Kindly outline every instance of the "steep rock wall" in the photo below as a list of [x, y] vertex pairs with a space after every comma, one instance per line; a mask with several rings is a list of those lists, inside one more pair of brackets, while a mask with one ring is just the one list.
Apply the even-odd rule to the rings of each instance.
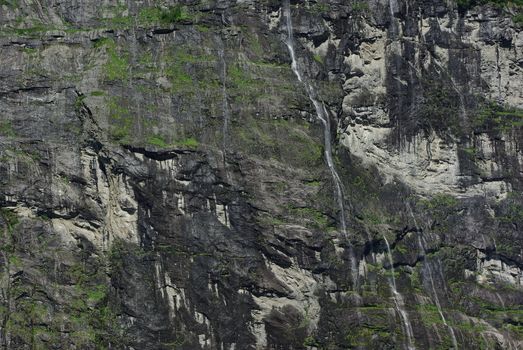
[[325, 163], [322, 126], [306, 91], [291, 70], [291, 60], [285, 44], [287, 30], [281, 1], [50, 1], [0, 0], [0, 89], [0, 156], [2, 220], [0, 342], [4, 348], [151, 349], [386, 349], [409, 348], [516, 349], [522, 347], [523, 260], [522, 135], [522, 33], [517, 21], [518, 7], [484, 6], [466, 9], [445, 1], [310, 1], [290, 3], [298, 66], [329, 114], [335, 165], [343, 185], [347, 235], [340, 233], [340, 215], [331, 174]]

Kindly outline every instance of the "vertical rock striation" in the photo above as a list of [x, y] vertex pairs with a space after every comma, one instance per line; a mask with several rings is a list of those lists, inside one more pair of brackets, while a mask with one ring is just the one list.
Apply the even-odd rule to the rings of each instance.
[[357, 0], [261, 1], [241, 0], [123, 1], [0, 0], [0, 209], [0, 348], [9, 349], [518, 349], [523, 347], [523, 37], [520, 2], [490, 1]]

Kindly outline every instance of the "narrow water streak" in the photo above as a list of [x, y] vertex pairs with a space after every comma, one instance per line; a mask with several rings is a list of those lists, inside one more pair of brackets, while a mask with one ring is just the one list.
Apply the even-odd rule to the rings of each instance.
[[335, 185], [336, 195], [340, 213], [340, 217], [341, 229], [344, 236], [347, 236], [343, 194], [342, 187], [340, 178], [335, 168], [332, 157], [332, 153], [330, 127], [330, 122], [327, 111], [323, 103], [317, 98], [317, 94], [313, 88], [304, 78], [299, 68], [294, 47], [293, 30], [291, 14], [289, 0], [284, 0], [284, 14], [286, 18], [287, 34], [287, 38], [286, 42], [291, 58], [291, 67], [297, 78], [304, 86], [309, 98], [314, 106], [318, 118], [322, 123], [324, 131], [324, 147], [325, 158]]
[[[448, 324], [443, 312], [435, 286], [432, 269], [427, 260], [425, 264], [428, 276], [432, 291], [433, 297], [441, 319], [443, 323], [448, 329], [451, 336], [452, 341], [454, 350], [458, 350], [458, 345], [456, 337], [453, 328]], [[426, 257], [425, 241], [420, 230], [413, 212], [409, 204], [407, 202], [407, 207], [409, 214], [413, 220], [417, 230], [418, 246], [424, 257]]]
[[384, 234], [383, 236], [384, 240], [386, 244], [387, 250], [387, 255], [391, 271], [391, 278], [389, 278], [389, 284], [391, 288], [396, 309], [400, 316], [402, 320], [407, 338], [407, 349], [411, 350], [415, 349], [413, 342], [413, 333], [412, 326], [407, 313], [405, 309], [404, 303], [403, 296], [398, 292], [395, 278], [395, 273], [392, 256], [389, 243]]

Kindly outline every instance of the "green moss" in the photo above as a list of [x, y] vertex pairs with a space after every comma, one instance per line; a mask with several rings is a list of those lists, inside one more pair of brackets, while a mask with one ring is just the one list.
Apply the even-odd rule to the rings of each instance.
[[37, 54], [39, 50], [34, 48], [28, 47], [27, 46], [22, 48], [22, 52], [23, 52], [28, 55], [32, 56]]
[[199, 142], [196, 138], [192, 137], [189, 137], [182, 140], [176, 141], [173, 143], [176, 145], [185, 147], [190, 148], [196, 148], [199, 146]]
[[10, 7], [15, 8], [19, 6], [19, 0], [0, 0], [0, 6], [5, 6], [3, 5]]
[[169, 80], [172, 86], [172, 92], [179, 93], [190, 94], [196, 92], [198, 88], [202, 88], [207, 89], [210, 84], [214, 84], [214, 79], [210, 79], [210, 74], [203, 74], [199, 80], [198, 78], [198, 74], [204, 72], [203, 67], [206, 63], [214, 61], [214, 57], [209, 55], [192, 53], [193, 48], [179, 47], [172, 53], [160, 57], [160, 62], [164, 68], [163, 73]]
[[306, 337], [303, 343], [303, 346], [308, 347], [319, 347], [320, 345], [318, 340], [312, 336], [307, 336], [309, 337]]
[[317, 54], [316, 53], [313, 57], [313, 59], [317, 62], [321, 64], [323, 64], [323, 59], [321, 55]]
[[7, 120], [3, 120], [5, 121], [0, 121], [0, 136], [9, 137], [14, 137], [17, 135], [16, 134], [12, 126], [11, 121]]
[[94, 303], [98, 303], [105, 299], [107, 296], [107, 287], [104, 285], [99, 285], [94, 287], [94, 288], [87, 291], [87, 297], [89, 301]]
[[168, 9], [163, 10], [162, 9], [159, 18], [160, 16], [160, 21], [165, 24], [172, 23], [176, 23], [182, 21], [190, 20], [192, 18], [191, 17], [186, 7], [178, 5], [178, 6], [169, 7]]
[[107, 94], [103, 91], [97, 90], [93, 91], [92, 92], [91, 90], [90, 95], [96, 97], [104, 96]]
[[113, 39], [104, 37], [94, 41], [94, 43], [93, 47], [96, 48], [102, 48], [106, 46], [110, 47], [114, 47], [115, 45], [115, 43]]
[[422, 305], [417, 305], [416, 309], [417, 313], [421, 316], [422, 321], [426, 327], [430, 327], [434, 325], [442, 325], [444, 324], [436, 305], [428, 304], [420, 304]]
[[351, 348], [355, 347], [372, 348], [377, 348], [376, 345], [386, 343], [391, 340], [392, 334], [390, 330], [385, 325], [375, 324], [379, 320], [373, 319], [373, 324], [364, 325], [351, 330], [350, 334], [347, 335], [345, 339], [350, 344]]
[[453, 324], [453, 327], [455, 327], [463, 331], [466, 331], [471, 333], [475, 333], [479, 334], [487, 330], [487, 326], [483, 324], [476, 323], [471, 321], [464, 321]]
[[319, 1], [312, 6], [311, 6], [309, 10], [311, 13], [318, 14], [326, 13], [330, 11], [330, 6], [328, 3]]
[[55, 28], [45, 24], [39, 23], [37, 23], [31, 27], [23, 28], [18, 28], [14, 29], [14, 31], [17, 35], [24, 36], [35, 36], [35, 35], [44, 33], [51, 30], [55, 29]]
[[363, 1], [357, 1], [352, 4], [352, 9], [354, 12], [361, 13], [365, 12], [369, 10], [369, 6], [367, 2]]
[[106, 79], [111, 80], [124, 80], [128, 79], [129, 75], [128, 70], [129, 72], [129, 64], [126, 56], [119, 53], [115, 50], [108, 50], [108, 60], [105, 66], [104, 65], [105, 75]]
[[19, 256], [13, 255], [9, 257], [9, 263], [15, 266], [16, 267], [20, 267], [24, 264], [22, 264], [22, 261]]
[[168, 143], [160, 136], [151, 136], [147, 141], [148, 144], [152, 145], [157, 147], [164, 148], [168, 146]]
[[177, 23], [183, 21], [191, 20], [192, 17], [188, 10], [186, 6], [176, 5], [178, 6], [167, 7], [169, 8], [151, 7], [144, 8], [139, 12], [138, 17], [139, 23], [143, 25], [157, 24], [157, 23], [165, 25]]
[[370, 208], [365, 208], [362, 214], [362, 220], [367, 224], [374, 225], [378, 225], [386, 223], [387, 221], [382, 212], [374, 210]]
[[120, 6], [112, 6], [109, 12], [113, 13], [113, 17], [101, 19], [106, 26], [123, 29], [130, 28], [136, 25], [147, 27], [155, 25], [168, 25], [186, 21], [190, 21], [194, 19], [194, 17], [188, 10], [187, 6], [178, 5], [167, 7], [154, 6], [152, 7], [144, 7], [136, 14], [127, 15], [128, 10], [129, 11], [125, 5]]
[[11, 209], [5, 208], [0, 208], [0, 216], [2, 219], [8, 230], [8, 231], [12, 232], [14, 229], [19, 223], [19, 218], [15, 211]]
[[199, 147], [199, 141], [194, 137], [189, 137], [181, 139], [176, 139], [170, 143], [166, 141], [163, 137], [157, 135], [153, 135], [147, 139], [147, 144], [161, 148], [176, 147], [188, 148], [193, 149]]
[[502, 222], [507, 223], [523, 222], [523, 207], [520, 203], [513, 202], [508, 205], [508, 206], [502, 215], [497, 218]]
[[432, 210], [443, 209], [452, 209], [456, 207], [459, 203], [459, 202], [454, 196], [446, 194], [435, 194], [431, 199], [425, 200], [420, 200], [419, 203], [428, 209]]
[[117, 142], [122, 143], [126, 143], [130, 142], [130, 138], [133, 125], [134, 121], [129, 111], [125, 105], [120, 99], [116, 98], [110, 98], [108, 102], [109, 117], [110, 129], [109, 131], [111, 140]]
[[127, 54], [118, 50], [118, 46], [114, 40], [110, 38], [103, 38], [96, 41], [94, 45], [95, 48], [105, 48], [107, 56], [107, 60], [103, 68], [104, 72], [105, 78], [110, 81], [121, 80], [127, 80], [129, 77], [129, 73], [130, 65], [128, 61]]
[[411, 285], [417, 292], [422, 291], [422, 286], [423, 288], [422, 281], [422, 276], [421, 267], [418, 263], [415, 268], [413, 270], [412, 274], [410, 274], [410, 279]]
[[475, 157], [477, 152], [477, 149], [473, 147], [469, 147], [467, 148], [463, 148], [463, 151], [471, 157]]
[[328, 217], [317, 209], [308, 207], [299, 207], [287, 206], [288, 215], [294, 219], [296, 219], [301, 222], [305, 222], [314, 227], [320, 229], [325, 229], [328, 227], [329, 221]]
[[251, 78], [247, 70], [243, 66], [237, 65], [230, 65], [228, 68], [228, 77], [232, 82], [237, 89], [241, 90], [250, 89], [255, 83]]
[[235, 124], [233, 127], [233, 141], [237, 148], [242, 152], [258, 156], [265, 159], [272, 159], [293, 165], [293, 166], [310, 168], [322, 163], [323, 150], [322, 145], [309, 135], [309, 125], [300, 121], [293, 121], [281, 119], [263, 119], [245, 118], [241, 124]]

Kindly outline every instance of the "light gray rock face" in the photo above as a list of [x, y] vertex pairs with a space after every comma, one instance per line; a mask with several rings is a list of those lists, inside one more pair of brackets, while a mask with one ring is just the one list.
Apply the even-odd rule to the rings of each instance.
[[[291, 67], [283, 1], [116, 1], [0, 0], [0, 319], [0, 347], [9, 349], [523, 349], [523, 35], [520, 8], [514, 5], [460, 8], [452, 1], [290, 1], [296, 62], [305, 82], [299, 82]], [[310, 95], [327, 110], [335, 173], [325, 164], [324, 128]], [[332, 173], [339, 174], [344, 200], [340, 206]], [[347, 218], [346, 235], [339, 219]]]

